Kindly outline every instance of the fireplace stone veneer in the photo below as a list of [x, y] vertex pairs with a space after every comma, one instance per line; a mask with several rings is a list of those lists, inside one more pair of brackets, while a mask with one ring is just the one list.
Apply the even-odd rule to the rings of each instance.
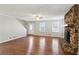
[[79, 25], [78, 27], [79, 14], [78, 16], [79, 10], [79, 5], [75, 4], [77, 5], [72, 6], [72, 7], [67, 13], [64, 18], [65, 23], [68, 24], [68, 27], [70, 31], [70, 43], [67, 43], [64, 39], [62, 42], [62, 47], [64, 50], [65, 51], [69, 53], [77, 54], [78, 48], [78, 29]]

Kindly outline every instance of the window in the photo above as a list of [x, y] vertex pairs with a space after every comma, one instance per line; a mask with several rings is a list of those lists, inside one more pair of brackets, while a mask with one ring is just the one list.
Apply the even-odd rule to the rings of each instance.
[[39, 27], [39, 31], [41, 32], [45, 32], [45, 22], [40, 22]]
[[52, 25], [52, 32], [59, 32], [59, 22], [53, 22]]

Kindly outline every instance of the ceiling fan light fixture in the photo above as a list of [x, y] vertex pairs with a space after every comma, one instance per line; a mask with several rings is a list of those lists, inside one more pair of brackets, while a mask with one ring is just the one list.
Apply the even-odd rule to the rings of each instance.
[[35, 20], [37, 20], [38, 21], [43, 19], [43, 15], [37, 14], [38, 15], [34, 15]]
[[36, 16], [36, 20], [40, 20], [40, 16]]

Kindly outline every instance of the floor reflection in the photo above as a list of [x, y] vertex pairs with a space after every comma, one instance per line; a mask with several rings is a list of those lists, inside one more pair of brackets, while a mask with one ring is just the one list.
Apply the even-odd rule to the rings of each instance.
[[52, 39], [52, 48], [53, 54], [58, 54], [59, 52], [59, 46], [58, 48], [59, 44], [58, 46], [59, 43], [57, 39]]
[[43, 37], [40, 38], [40, 44], [39, 42], [40, 48], [40, 54], [43, 54], [45, 49], [45, 38]]
[[31, 54], [33, 46], [33, 41], [34, 37], [31, 36], [28, 38], [29, 42], [28, 46], [29, 44], [28, 49], [28, 53], [26, 54]]

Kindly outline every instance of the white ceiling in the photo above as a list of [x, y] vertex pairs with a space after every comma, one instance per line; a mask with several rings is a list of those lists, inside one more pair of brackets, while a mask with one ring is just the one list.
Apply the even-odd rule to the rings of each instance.
[[26, 20], [27, 21], [31, 21], [35, 20], [35, 15], [39, 15], [43, 18], [40, 20], [47, 20], [52, 19], [50, 20], [55, 19], [59, 19], [59, 20], [63, 18], [63, 17], [67, 12], [73, 5], [74, 4], [3, 4], [1, 5], [0, 6], [0, 15], [8, 16], [13, 17], [20, 19]]

